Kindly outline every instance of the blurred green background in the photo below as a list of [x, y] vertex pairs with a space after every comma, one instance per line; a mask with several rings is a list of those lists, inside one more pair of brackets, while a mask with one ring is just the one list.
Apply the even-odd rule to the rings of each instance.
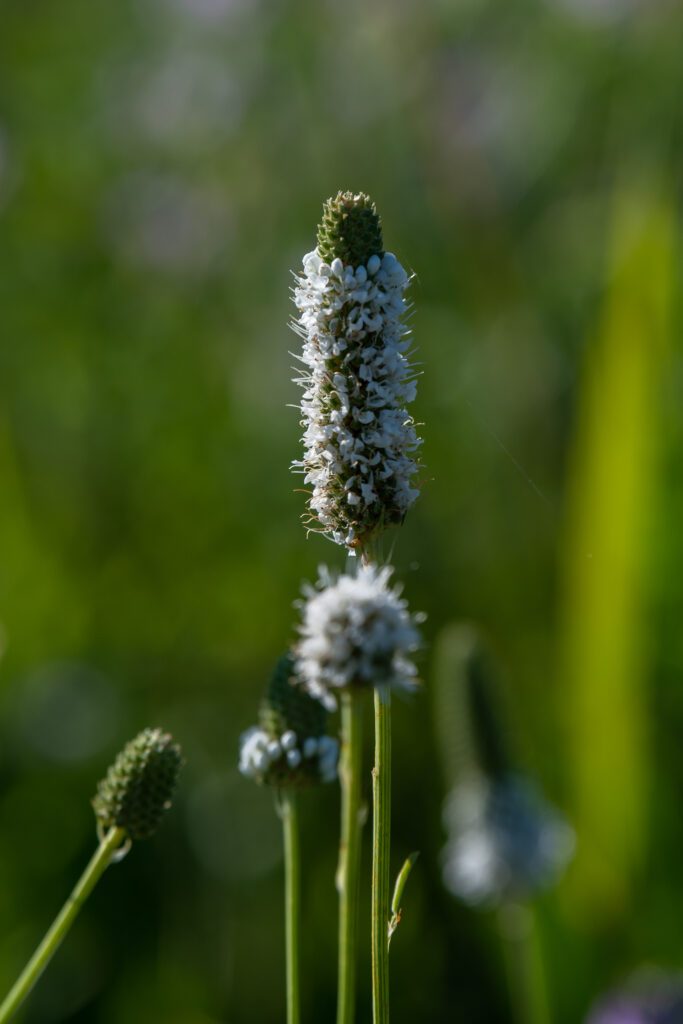
[[[424, 371], [415, 408], [424, 438], [424, 493], [396, 540], [394, 560], [412, 607], [427, 612], [423, 694], [395, 711], [394, 858], [423, 851], [404, 898], [405, 918], [392, 945], [394, 1020], [507, 1024], [509, 1013], [494, 920], [457, 905], [441, 886], [442, 780], [430, 705], [431, 644], [445, 624], [465, 617], [483, 625], [503, 666], [504, 697], [519, 759], [577, 830], [577, 856], [558, 889], [540, 899], [539, 922], [555, 1024], [577, 1024], [596, 994], [643, 963], [682, 966], [683, 728], [683, 434], [679, 234], [683, 9], [674, 0], [434, 0], [426, 3], [235, 0], [4, 0], [0, 12], [0, 845], [0, 989], [8, 988], [94, 847], [91, 793], [116, 750], [147, 723], [172, 729], [187, 752], [182, 792], [161, 834], [110, 870], [26, 1008], [26, 1022], [276, 1023], [284, 1019], [281, 843], [271, 795], [236, 774], [238, 736], [252, 721], [272, 664], [292, 638], [296, 594], [321, 561], [341, 567], [344, 553], [300, 526], [302, 499], [287, 465], [299, 452], [296, 387], [291, 383], [290, 274], [313, 243], [321, 201], [341, 187], [371, 192], [384, 219], [385, 244], [413, 271], [414, 333]], [[335, 1003], [337, 790], [330, 787], [303, 800], [305, 1020], [332, 1021]], [[369, 1022], [369, 968], [363, 959], [359, 1024]]]

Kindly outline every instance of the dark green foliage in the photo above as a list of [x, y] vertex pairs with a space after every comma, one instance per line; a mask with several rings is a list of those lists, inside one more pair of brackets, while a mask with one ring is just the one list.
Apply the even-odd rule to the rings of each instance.
[[155, 833], [165, 813], [170, 807], [182, 761], [181, 751], [170, 735], [157, 728], [147, 728], [127, 744], [98, 786], [93, 805], [99, 825], [104, 832], [115, 826], [124, 828], [132, 840], [149, 838]]

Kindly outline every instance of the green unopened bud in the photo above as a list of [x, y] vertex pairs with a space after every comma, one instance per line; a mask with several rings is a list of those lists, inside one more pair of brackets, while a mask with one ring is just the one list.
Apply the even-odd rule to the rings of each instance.
[[381, 222], [373, 201], [365, 193], [340, 192], [334, 197], [329, 199], [324, 203], [322, 220], [318, 228], [317, 245], [319, 256], [330, 265], [335, 258], [341, 259], [342, 263], [355, 269], [362, 265], [366, 265], [371, 256], [383, 256], [383, 244]]
[[259, 721], [262, 728], [271, 735], [280, 735], [291, 729], [302, 739], [321, 736], [325, 731], [327, 716], [326, 710], [320, 702], [312, 698], [297, 682], [294, 672], [293, 658], [288, 654], [280, 658], [272, 675], [266, 696], [260, 706]]
[[297, 787], [332, 781], [337, 776], [338, 741], [326, 734], [327, 710], [303, 689], [295, 673], [292, 658], [288, 653], [278, 661], [259, 711], [259, 724], [247, 730], [241, 737], [239, 768], [242, 773], [258, 782], [278, 788]]
[[181, 751], [170, 735], [157, 728], [147, 728], [127, 744], [108, 771], [106, 777], [99, 783], [93, 804], [99, 830], [102, 834], [114, 827], [124, 828], [131, 840], [150, 838], [155, 833], [165, 813], [170, 807], [182, 761]]

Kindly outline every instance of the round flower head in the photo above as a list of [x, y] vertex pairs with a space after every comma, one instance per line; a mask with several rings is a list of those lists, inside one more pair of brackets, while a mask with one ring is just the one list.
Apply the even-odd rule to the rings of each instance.
[[285, 655], [279, 661], [271, 678], [267, 694], [261, 706], [259, 725], [248, 729], [240, 738], [239, 772], [258, 782], [277, 787], [297, 787], [332, 781], [336, 778], [339, 749], [337, 740], [326, 734], [326, 709], [300, 686], [296, 677], [291, 656]]
[[299, 641], [295, 649], [297, 673], [310, 694], [332, 708], [336, 707], [335, 691], [353, 687], [387, 687], [400, 690], [415, 689], [417, 672], [410, 655], [419, 647], [420, 638], [415, 619], [409, 614], [407, 604], [400, 596], [400, 589], [389, 587], [390, 567], [359, 566], [356, 575], [331, 576], [326, 568], [321, 568], [317, 587], [306, 587]]
[[410, 343], [403, 319], [408, 308], [403, 296], [410, 279], [394, 255], [383, 251], [381, 225], [374, 204], [366, 195], [346, 192], [327, 201], [318, 233], [318, 247], [303, 258], [303, 273], [295, 278], [294, 301], [300, 314], [293, 327], [303, 340], [302, 362], [306, 370], [297, 381], [304, 389], [301, 403], [304, 456], [293, 463], [311, 489], [308, 504], [312, 526], [350, 549], [364, 545], [381, 527], [400, 523], [419, 493], [412, 482], [417, 466], [414, 455], [420, 443], [406, 407], [416, 396], [414, 374], [406, 354]]
[[455, 787], [445, 804], [444, 821], [450, 837], [443, 853], [443, 883], [455, 896], [472, 905], [494, 905], [511, 898], [521, 898], [553, 883], [569, 861], [574, 847], [574, 831], [541, 797], [531, 783], [516, 775], [489, 782], [482, 776], [476, 776]]
[[114, 827], [124, 828], [130, 840], [146, 839], [154, 834], [171, 803], [182, 761], [181, 751], [170, 735], [157, 728], [147, 728], [127, 744], [108, 771], [106, 777], [99, 783], [93, 805], [100, 835]]

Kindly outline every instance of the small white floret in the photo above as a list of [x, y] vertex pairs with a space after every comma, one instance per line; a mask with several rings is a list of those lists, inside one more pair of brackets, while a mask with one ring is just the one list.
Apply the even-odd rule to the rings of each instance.
[[288, 752], [294, 749], [297, 743], [297, 737], [295, 732], [291, 730], [287, 730], [281, 737], [280, 744], [284, 751]]

